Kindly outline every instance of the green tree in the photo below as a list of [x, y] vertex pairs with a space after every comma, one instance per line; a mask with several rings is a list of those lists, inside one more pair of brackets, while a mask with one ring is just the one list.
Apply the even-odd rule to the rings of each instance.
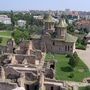
[[10, 15], [12, 24], [13, 28], [15, 25], [14, 14], [12, 10], [11, 11]]
[[19, 43], [22, 38], [22, 32], [19, 30], [15, 30], [12, 34], [13, 37], [17, 45], [18, 43], [19, 45]]
[[74, 32], [75, 28], [74, 30], [74, 25], [69, 24], [67, 28], [68, 32], [70, 33]]
[[2, 37], [0, 37], [0, 44], [2, 41]]
[[73, 68], [74, 68], [78, 65], [79, 61], [79, 58], [76, 52], [74, 54], [70, 56], [69, 63], [68, 64]]
[[22, 31], [24, 30], [15, 30], [12, 34], [13, 37], [17, 45], [18, 44], [20, 44], [18, 43], [22, 40], [29, 40], [30, 38], [29, 32], [26, 30]]

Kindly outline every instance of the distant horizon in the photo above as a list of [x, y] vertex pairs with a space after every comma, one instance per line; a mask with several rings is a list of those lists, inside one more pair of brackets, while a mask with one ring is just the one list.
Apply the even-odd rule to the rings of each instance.
[[[65, 11], [67, 8], [63, 10], [59, 9], [61, 10], [54, 10], [48, 9], [44, 10], [40, 9], [41, 10], [37, 9], [33, 9], [29, 10], [30, 9], [26, 10], [0, 10], [0, 11], [4, 12], [2, 11], [7, 11], [5, 12], [10, 11]], [[68, 9], [71, 11], [75, 11], [80, 12], [78, 11], [85, 12], [90, 12], [90, 11], [80, 10], [74, 10]]]
[[64, 11], [66, 9], [70, 9], [72, 11], [85, 11], [89, 12], [90, 11], [90, 7], [89, 3], [90, 5], [90, 0], [67, 0], [69, 1], [64, 0], [60, 1], [61, 0], [1, 0], [0, 3], [0, 11], [12, 11], [10, 10], [17, 11], [24, 11], [35, 10], [39, 10], [44, 11], [51, 10], [56, 11], [56, 10], [60, 11]]

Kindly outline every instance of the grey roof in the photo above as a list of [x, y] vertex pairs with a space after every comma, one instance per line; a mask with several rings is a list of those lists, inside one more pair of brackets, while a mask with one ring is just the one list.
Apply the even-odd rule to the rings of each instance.
[[77, 41], [77, 37], [74, 36], [68, 33], [66, 33], [66, 35], [65, 39], [55, 38], [52, 40], [56, 40], [66, 42], [76, 42]]
[[65, 42], [76, 42], [77, 41], [77, 37], [74, 36], [68, 33], [66, 35]]

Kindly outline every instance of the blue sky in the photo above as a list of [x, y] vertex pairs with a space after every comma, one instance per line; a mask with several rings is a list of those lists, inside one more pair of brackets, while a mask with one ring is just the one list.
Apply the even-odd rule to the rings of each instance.
[[38, 10], [64, 10], [65, 8], [73, 10], [77, 10], [90, 11], [90, 0], [1, 0], [0, 3], [0, 10], [33, 10], [31, 9], [35, 10], [33, 9]]

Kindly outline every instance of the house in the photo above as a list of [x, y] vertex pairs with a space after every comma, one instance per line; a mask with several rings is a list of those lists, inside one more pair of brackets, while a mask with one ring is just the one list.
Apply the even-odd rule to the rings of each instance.
[[18, 20], [17, 22], [18, 26], [23, 27], [26, 25], [26, 21], [24, 20]]
[[10, 18], [6, 15], [0, 15], [0, 22], [4, 24], [11, 24], [11, 18]]
[[90, 20], [78, 20], [80, 21], [76, 21], [75, 24], [75, 25], [77, 29], [82, 29], [80, 28], [84, 29], [88, 29], [86, 30], [90, 31]]

